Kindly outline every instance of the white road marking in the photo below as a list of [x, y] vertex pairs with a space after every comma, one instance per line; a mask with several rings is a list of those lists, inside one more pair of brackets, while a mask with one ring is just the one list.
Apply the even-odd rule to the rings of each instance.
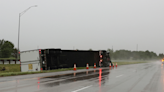
[[71, 92], [77, 92], [90, 87], [93, 85], [89, 85], [91, 86], [87, 86], [74, 91]]
[[116, 76], [116, 78], [123, 76], [124, 75], [118, 75], [120, 76]]

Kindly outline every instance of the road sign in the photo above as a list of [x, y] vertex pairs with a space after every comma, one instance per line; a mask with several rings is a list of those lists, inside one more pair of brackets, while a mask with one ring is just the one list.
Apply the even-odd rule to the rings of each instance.
[[32, 64], [28, 64], [29, 70], [32, 70], [33, 68]]

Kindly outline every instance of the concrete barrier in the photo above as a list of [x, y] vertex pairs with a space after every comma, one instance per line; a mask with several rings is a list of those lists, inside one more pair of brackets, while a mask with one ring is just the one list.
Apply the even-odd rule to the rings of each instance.
[[15, 61], [10, 61], [10, 64], [15, 64]]
[[0, 64], [3, 64], [3, 61], [0, 61]]
[[9, 61], [4, 61], [4, 64], [9, 64]]
[[10, 60], [0, 60], [0, 64], [20, 64], [20, 61]]
[[16, 64], [20, 64], [20, 61], [16, 61]]

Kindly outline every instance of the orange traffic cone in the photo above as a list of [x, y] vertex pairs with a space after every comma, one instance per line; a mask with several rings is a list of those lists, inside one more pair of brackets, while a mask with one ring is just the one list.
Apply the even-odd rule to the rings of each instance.
[[76, 70], [76, 64], [74, 64], [74, 70]]
[[113, 62], [113, 66], [114, 68], [114, 64]]
[[116, 66], [117, 68], [117, 64], [116, 62]]
[[96, 68], [96, 63], [94, 63], [94, 68]]
[[87, 69], [89, 69], [89, 66], [87, 62], [86, 70]]
[[109, 67], [111, 67], [111, 63], [110, 62]]

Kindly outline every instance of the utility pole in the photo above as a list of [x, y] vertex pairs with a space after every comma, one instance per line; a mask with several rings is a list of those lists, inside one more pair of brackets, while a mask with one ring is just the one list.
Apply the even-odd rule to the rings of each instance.
[[113, 50], [113, 44], [112, 46], [112, 52]]
[[22, 15], [26, 12], [31, 8], [33, 7], [37, 7], [37, 5], [33, 5], [35, 6], [32, 6], [23, 11], [24, 12], [19, 13], [19, 17], [18, 26], [18, 45], [17, 58], [16, 60], [18, 60], [19, 56], [19, 50], [20, 52], [19, 45], [20, 33], [20, 23], [21, 21], [20, 20]]

